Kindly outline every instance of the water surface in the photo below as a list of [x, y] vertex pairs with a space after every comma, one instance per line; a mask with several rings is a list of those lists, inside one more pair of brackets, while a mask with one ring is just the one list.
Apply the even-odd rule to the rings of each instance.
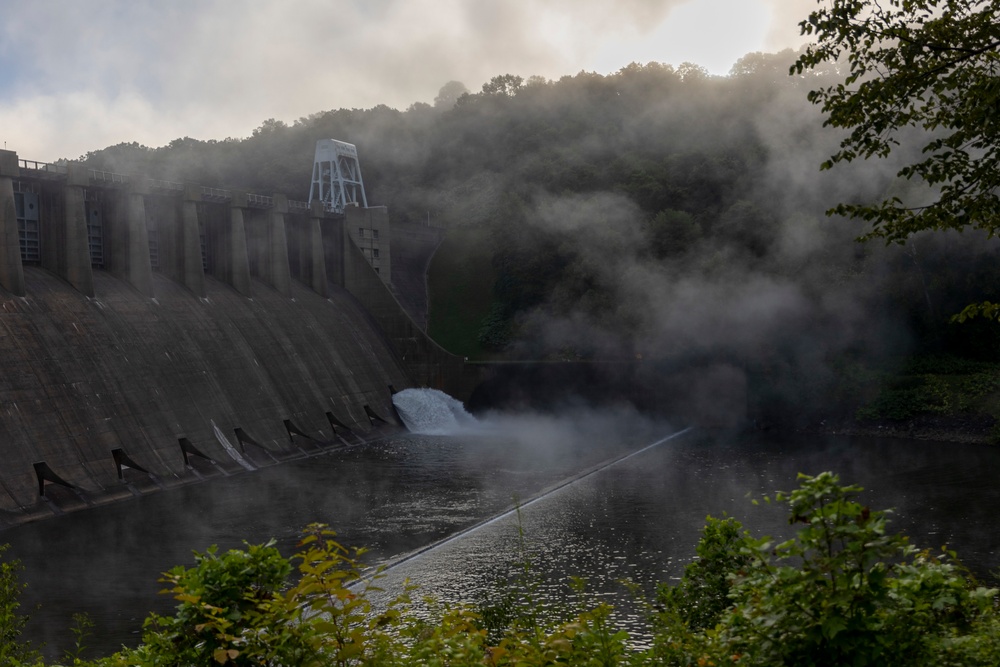
[[[51, 657], [65, 649], [71, 614], [86, 611], [95, 620], [101, 640], [90, 643], [101, 652], [137, 643], [142, 620], [149, 611], [169, 612], [173, 601], [159, 593], [158, 574], [177, 564], [191, 564], [191, 552], [216, 544], [225, 549], [275, 538], [283, 551], [291, 554], [301, 527], [316, 521], [332, 525], [343, 543], [370, 547], [369, 562], [390, 563], [498, 514], [587, 469], [666, 436], [639, 427], [614, 437], [588, 427], [568, 438], [555, 425], [539, 423], [533, 437], [502, 432], [456, 436], [402, 435], [360, 447], [334, 451], [308, 459], [10, 529], [1, 537], [25, 564], [26, 604], [41, 604], [29, 628], [33, 640], [46, 642]], [[510, 515], [392, 567], [384, 584], [392, 592], [407, 576], [429, 593], [451, 600], [481, 602], [497, 579], [517, 571], [527, 555], [552, 599], [565, 597], [567, 574], [585, 576], [594, 595], [622, 600], [619, 579], [628, 578], [650, 591], [655, 582], [678, 576], [691, 556], [706, 514], [735, 516], [755, 533], [786, 534], [789, 529], [781, 508], [751, 505], [749, 498], [795, 487], [797, 473], [830, 470], [867, 489], [861, 499], [874, 508], [896, 508], [893, 526], [911, 535], [917, 545], [935, 548], [948, 543], [976, 573], [984, 574], [1000, 566], [1000, 537], [994, 518], [1000, 495], [994, 474], [1000, 464], [1000, 448], [893, 440], [803, 437], [720, 437], [690, 433], [573, 483]]]

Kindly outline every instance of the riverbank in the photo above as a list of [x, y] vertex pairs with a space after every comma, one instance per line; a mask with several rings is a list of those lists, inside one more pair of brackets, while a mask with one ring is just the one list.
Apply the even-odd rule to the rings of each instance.
[[990, 415], [982, 414], [936, 415], [918, 415], [905, 420], [880, 419], [872, 420], [825, 420], [813, 425], [792, 429], [794, 432], [844, 436], [884, 437], [966, 444], [974, 444], [996, 446], [1000, 445], [1000, 427], [996, 418]]
[[1000, 363], [970, 360], [948, 355], [926, 355], [913, 357], [901, 362], [896, 370], [858, 365], [845, 365], [840, 369], [832, 386], [814, 388], [810, 395], [823, 397], [820, 409], [805, 416], [792, 405], [772, 406], [759, 412], [767, 415], [766, 426], [781, 431], [859, 437], [885, 437], [971, 444], [1000, 445]]

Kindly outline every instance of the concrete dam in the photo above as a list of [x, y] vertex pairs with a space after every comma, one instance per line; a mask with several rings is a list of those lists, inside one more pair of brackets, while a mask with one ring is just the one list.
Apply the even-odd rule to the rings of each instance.
[[557, 409], [565, 397], [593, 405], [627, 404], [676, 424], [731, 428], [747, 420], [746, 375], [739, 367], [710, 360], [683, 364], [629, 360], [588, 363], [468, 363], [438, 347], [426, 334], [426, 269], [443, 231], [419, 225], [390, 225], [386, 208], [293, 201], [282, 195], [269, 196], [20, 159], [14, 151], [0, 151], [0, 438], [0, 528], [206, 479], [216, 478], [322, 452], [324, 448], [371, 441], [397, 428], [391, 392], [411, 387], [433, 387], [482, 408]]
[[460, 394], [467, 381], [463, 361], [437, 347], [401, 308], [389, 285], [391, 231], [384, 208], [349, 207], [339, 214], [277, 195], [270, 197], [20, 160], [13, 151], [0, 151], [0, 347], [4, 359], [0, 383], [0, 528], [211, 477], [219, 477], [377, 436], [394, 421], [390, 390], [427, 385]]

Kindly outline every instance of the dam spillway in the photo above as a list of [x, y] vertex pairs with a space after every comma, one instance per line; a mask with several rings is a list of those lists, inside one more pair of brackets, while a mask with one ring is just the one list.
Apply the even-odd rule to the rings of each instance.
[[[290, 199], [85, 169], [79, 164], [51, 165], [20, 159], [13, 151], [0, 150], [0, 350], [0, 528], [198, 480], [231, 474], [317, 451], [325, 443], [351, 444], [377, 437], [392, 409], [391, 388], [430, 387], [469, 401], [480, 383], [518, 389], [509, 369], [470, 364], [435, 345], [416, 321], [426, 322], [426, 267], [441, 238], [440, 230], [414, 225], [389, 226], [387, 208], [348, 206], [342, 212]], [[745, 411], [745, 383], [740, 372], [723, 363], [721, 379], [701, 365], [685, 370], [633, 361], [581, 365], [544, 383], [555, 397], [574, 397], [583, 385], [661, 414], [671, 405], [687, 421], [706, 411], [736, 416]], [[529, 409], [544, 407], [530, 390], [522, 395]], [[526, 362], [528, 375], [552, 365]]]
[[[364, 407], [387, 413], [391, 404], [387, 385], [410, 386], [410, 377], [382, 331], [352, 295], [334, 287], [326, 299], [299, 283], [291, 284], [291, 298], [259, 284], [250, 300], [216, 279], [205, 279], [206, 296], [198, 298], [170, 279], [155, 275], [157, 298], [148, 300], [125, 282], [102, 272], [94, 272], [99, 298], [87, 297], [41, 268], [24, 267], [29, 297], [4, 296], [0, 305], [0, 342], [4, 363], [0, 393], [0, 447], [4, 453], [0, 477], [0, 527], [188, 481], [203, 475], [222, 475], [242, 469], [215, 433], [217, 428], [234, 442], [236, 427], [269, 450], [252, 452], [272, 459], [296, 447], [283, 423], [287, 419], [315, 439], [298, 447], [316, 447], [317, 441], [337, 441], [325, 412], [329, 411], [358, 434], [372, 431]], [[178, 441], [183, 437], [214, 463], [203, 467], [185, 463]], [[34, 465], [41, 462], [73, 488], [48, 483], [41, 497]], [[113, 450], [122, 450], [149, 474], [133, 469], [124, 471], [124, 485], [114, 464]]]
[[[392, 238], [385, 206], [331, 211], [277, 194], [270, 196], [87, 169], [78, 164], [54, 165], [21, 159], [12, 150], [0, 150], [0, 350], [0, 528], [203, 479], [210, 479], [376, 437], [390, 425], [376, 425], [369, 415], [391, 413], [390, 387], [439, 386], [465, 382], [462, 360], [436, 346], [397, 301], [390, 257]], [[433, 239], [416, 233], [416, 254], [433, 251]], [[400, 275], [400, 284], [414, 283], [412, 276]]]

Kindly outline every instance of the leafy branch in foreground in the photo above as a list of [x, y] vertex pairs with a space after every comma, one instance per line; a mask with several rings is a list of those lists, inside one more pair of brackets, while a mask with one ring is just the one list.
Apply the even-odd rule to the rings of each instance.
[[[0, 561], [0, 665], [12, 665], [29, 664], [39, 660], [40, 655], [30, 644], [22, 640], [21, 636], [29, 617], [21, 612], [20, 594], [26, 586], [19, 580], [19, 573], [23, 570], [23, 566], [19, 560], [3, 558]], [[0, 545], [0, 557], [7, 549], [9, 545]]]
[[886, 158], [901, 142], [915, 137], [922, 145], [922, 159], [902, 167], [897, 176], [929, 186], [918, 201], [905, 202], [895, 195], [873, 204], [841, 203], [830, 212], [870, 221], [873, 228], [866, 238], [879, 237], [899, 243], [920, 230], [979, 228], [994, 236], [1000, 226], [1000, 125], [996, 111], [1000, 102], [1000, 0], [889, 0], [880, 3], [857, 0], [819, 0], [821, 6], [799, 25], [803, 34], [814, 38], [790, 70], [797, 76], [828, 62], [847, 67], [843, 81], [815, 89], [808, 96], [827, 116], [826, 125], [850, 130], [824, 168], [857, 159]]

